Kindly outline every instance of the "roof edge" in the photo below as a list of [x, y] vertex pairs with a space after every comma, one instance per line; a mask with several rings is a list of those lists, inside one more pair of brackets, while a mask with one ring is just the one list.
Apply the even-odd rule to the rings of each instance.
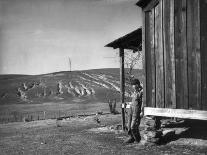
[[140, 46], [142, 41], [141, 36], [142, 38], [142, 27], [139, 27], [139, 28], [119, 38], [111, 42], [104, 46], [105, 47], [111, 47], [115, 49], [118, 48], [130, 49], [135, 50], [135, 51], [140, 49], [141, 48]]
[[140, 0], [135, 4], [138, 6], [144, 8], [146, 5], [147, 7], [147, 4], [152, 0]]

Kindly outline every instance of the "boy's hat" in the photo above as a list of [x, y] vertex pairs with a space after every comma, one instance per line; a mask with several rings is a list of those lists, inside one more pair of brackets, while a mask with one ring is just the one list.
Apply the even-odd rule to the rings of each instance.
[[140, 81], [137, 79], [132, 79], [131, 81], [131, 85], [139, 85], [140, 87]]

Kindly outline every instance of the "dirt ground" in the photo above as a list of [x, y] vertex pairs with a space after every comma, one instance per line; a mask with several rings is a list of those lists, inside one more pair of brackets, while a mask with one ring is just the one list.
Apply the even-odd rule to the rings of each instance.
[[[207, 128], [203, 128], [203, 124], [194, 123], [191, 127], [184, 125], [181, 123], [166, 123], [165, 128], [173, 128], [176, 132], [176, 139], [175, 137], [167, 143], [159, 145], [155, 145], [148, 143], [143, 140], [138, 144], [137, 143], [129, 144], [124, 144], [123, 141], [127, 138], [127, 134], [121, 130], [121, 115], [104, 114], [102, 115], [96, 115], [84, 117], [70, 118], [62, 120], [58, 120], [52, 119], [28, 122], [23, 122], [3, 124], [0, 125], [0, 155], [12, 155], [16, 154], [29, 155], [43, 155], [82, 154], [86, 155], [101, 154], [107, 154], [105, 155], [114, 154], [116, 155], [121, 154], [166, 154], [187, 154], [191, 155], [200, 154], [207, 154]], [[143, 133], [145, 118], [141, 121], [140, 129], [142, 135]]]

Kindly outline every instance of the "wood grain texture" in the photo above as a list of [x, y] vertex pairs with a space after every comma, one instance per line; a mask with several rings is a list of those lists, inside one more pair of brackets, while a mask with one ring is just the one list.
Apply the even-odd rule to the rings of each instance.
[[152, 81], [151, 79], [152, 75], [151, 58], [151, 54], [150, 49], [151, 45], [150, 40], [151, 33], [150, 32], [150, 12], [148, 11], [149, 12], [145, 12], [145, 52], [146, 64], [145, 69], [146, 67], [146, 92], [147, 96], [146, 99], [146, 103], [147, 107], [152, 107], [152, 92], [151, 94], [152, 86]]
[[146, 82], [147, 84], [146, 78], [147, 80], [146, 74], [147, 76], [146, 69], [146, 60], [147, 62], [145, 52], [146, 51], [145, 48], [146, 48], [145, 43], [145, 32], [146, 34], [145, 27], [146, 27], [145, 24], [145, 13], [146, 12], [142, 11], [142, 18], [143, 16], [142, 21], [142, 55], [143, 53], [142, 58], [142, 62], [144, 75], [145, 77], [143, 83], [143, 103], [145, 107], [147, 106], [146, 103], [146, 95], [147, 97], [146, 90]]
[[186, 0], [175, 0], [174, 6], [175, 22], [175, 31], [174, 36], [175, 34], [175, 41], [174, 39], [175, 45], [175, 73], [176, 91], [176, 108], [181, 108], [188, 109], [188, 87], [187, 68], [187, 43], [186, 34], [187, 36], [186, 29]]
[[145, 107], [144, 109], [144, 113], [145, 117], [147, 115], [168, 117], [173, 117], [187, 119], [192, 119], [207, 120], [207, 111], [197, 110], [180, 109], [161, 108], [157, 108]]
[[152, 94], [151, 105], [152, 107], [156, 107], [156, 94], [155, 96], [156, 92], [156, 69], [155, 52], [155, 9], [153, 8], [150, 13], [150, 47], [151, 63], [151, 96]]
[[188, 0], [187, 3], [187, 39], [188, 59], [188, 76], [189, 96], [189, 109], [197, 109], [197, 110], [201, 109], [201, 71], [200, 52], [200, 6], [199, 4], [200, 0]]
[[174, 0], [164, 0], [163, 3], [163, 33], [164, 51], [164, 58], [165, 72], [164, 70], [165, 76], [165, 107], [168, 108], [176, 108], [176, 102], [175, 83], [175, 68], [174, 49]]
[[147, 61], [146, 66], [146, 80], [147, 82], [146, 87], [147, 99], [146, 97], [147, 106], [151, 107], [155, 107], [155, 63], [154, 59], [155, 59], [154, 53], [155, 55], [154, 46], [154, 9], [153, 9], [150, 11], [145, 12], [146, 17], [145, 20], [145, 26], [146, 30], [145, 37], [145, 47], [146, 45], [145, 56]]
[[200, 31], [201, 51], [201, 85], [202, 95], [201, 93], [202, 99], [202, 110], [207, 110], [207, 1], [201, 0], [200, 3]]
[[163, 54], [163, 43], [162, 20], [162, 0], [161, 0], [157, 6], [155, 8], [155, 45], [156, 69], [156, 107], [160, 107], [158, 108], [164, 107], [164, 102], [165, 98], [164, 93], [164, 73]]

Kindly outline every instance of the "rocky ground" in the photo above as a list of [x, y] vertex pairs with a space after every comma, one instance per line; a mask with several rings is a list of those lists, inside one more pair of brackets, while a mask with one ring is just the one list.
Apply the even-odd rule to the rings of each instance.
[[[123, 141], [127, 138], [127, 134], [121, 130], [121, 114], [114, 115], [110, 114], [103, 114], [101, 115], [96, 115], [71, 118], [60, 120], [44, 120], [28, 122], [23, 122], [3, 124], [0, 125], [0, 151], [2, 155], [25, 154], [25, 155], [32, 154], [42, 154], [40, 155], [52, 154], [56, 155], [61, 154], [86, 154], [90, 155], [95, 154], [160, 154], [187, 154], [191, 155], [198, 154], [207, 154], [207, 129], [203, 122], [200, 125], [196, 122], [192, 122], [190, 126], [182, 121], [176, 122], [169, 120], [163, 121], [163, 130], [173, 129], [177, 135], [164, 144], [156, 145], [145, 141], [142, 136], [142, 140], [138, 145], [137, 143], [129, 144], [124, 144]], [[146, 119], [144, 117], [140, 126], [141, 134], [143, 135]]]

